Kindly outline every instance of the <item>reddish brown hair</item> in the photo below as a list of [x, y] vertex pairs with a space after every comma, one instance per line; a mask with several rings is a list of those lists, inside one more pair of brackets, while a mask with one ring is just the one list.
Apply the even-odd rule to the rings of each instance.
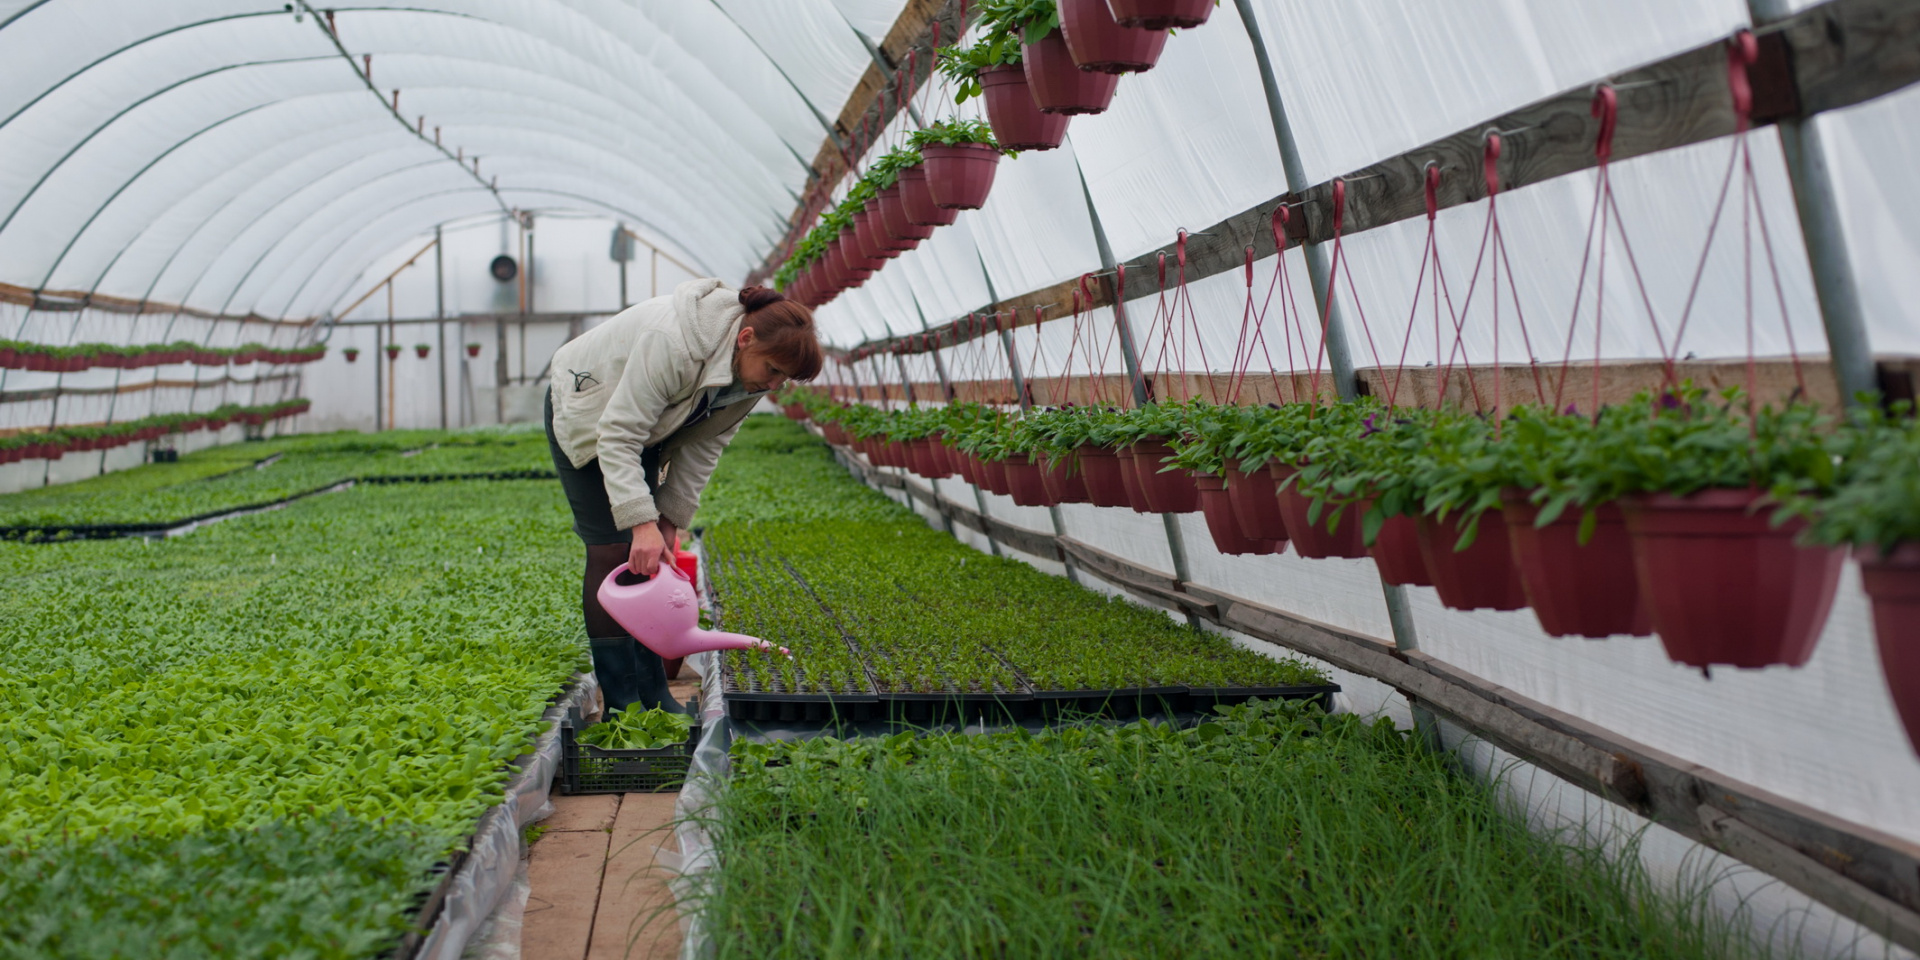
[[741, 326], [754, 330], [755, 337], [754, 351], [786, 372], [790, 380], [807, 381], [818, 375], [824, 363], [824, 354], [817, 338], [813, 317], [809, 308], [772, 289], [750, 285], [739, 291], [739, 300], [747, 312]]

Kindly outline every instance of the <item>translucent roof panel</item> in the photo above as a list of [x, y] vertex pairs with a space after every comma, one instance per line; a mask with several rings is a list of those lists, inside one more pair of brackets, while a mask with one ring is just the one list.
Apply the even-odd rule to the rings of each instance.
[[404, 6], [175, 0], [162, 4], [108, 0], [1, 2], [0, 8], [0, 256], [0, 281], [38, 289], [91, 291], [235, 313], [308, 318], [335, 308], [340, 287], [397, 242], [447, 220], [514, 209], [582, 211], [632, 222], [706, 272], [729, 278], [749, 273], [780, 234], [828, 128], [902, 8], [904, 0], [740, 0], [635, 4], [598, 0], [434, 0]]

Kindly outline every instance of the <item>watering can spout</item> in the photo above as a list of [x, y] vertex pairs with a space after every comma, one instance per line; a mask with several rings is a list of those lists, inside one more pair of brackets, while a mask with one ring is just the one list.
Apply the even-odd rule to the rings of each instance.
[[639, 642], [664, 658], [671, 659], [705, 651], [728, 649], [776, 649], [764, 640], [741, 634], [701, 629], [698, 624], [699, 608], [689, 575], [678, 567], [664, 565], [656, 576], [637, 583], [619, 583], [620, 576], [631, 572], [623, 565], [607, 576], [596, 592], [602, 607]]

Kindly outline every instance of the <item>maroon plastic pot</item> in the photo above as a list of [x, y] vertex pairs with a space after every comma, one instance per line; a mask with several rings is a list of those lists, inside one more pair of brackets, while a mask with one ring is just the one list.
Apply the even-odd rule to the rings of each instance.
[[1225, 484], [1219, 475], [1207, 473], [1194, 474], [1201, 509], [1214, 544], [1220, 553], [1228, 555], [1266, 555], [1284, 552], [1286, 540], [1254, 539], [1245, 536]]
[[962, 479], [969, 484], [984, 487], [984, 477], [980, 469], [978, 460], [967, 453], [956, 448], [950, 448], [950, 454], [954, 460]]
[[1249, 539], [1287, 541], [1288, 533], [1280, 508], [1272, 475], [1263, 466], [1249, 473], [1242, 470], [1242, 461], [1230, 458], [1223, 462], [1225, 488], [1244, 536]]
[[1053, 503], [1086, 503], [1091, 501], [1083, 472], [1075, 468], [1072, 460], [1043, 455], [1040, 468], [1043, 483]]
[[[1366, 552], [1374, 560], [1384, 582], [1391, 585], [1410, 585], [1433, 586], [1433, 581], [1420, 546], [1417, 520], [1411, 516], [1397, 515], [1386, 519]], [[1364, 517], [1373, 502], [1365, 499], [1349, 508], [1342, 521], [1364, 526]]]
[[986, 460], [977, 458], [978, 472], [985, 482], [983, 485], [991, 492], [1004, 496], [1011, 496], [1010, 480], [1006, 462], [1002, 460]]
[[986, 144], [959, 144], [955, 145], [931, 145], [923, 148], [928, 189], [936, 205], [948, 209], [976, 209], [983, 206], [990, 191], [1000, 157], [1000, 151]]
[[1174, 456], [1174, 452], [1165, 442], [1144, 440], [1133, 444], [1133, 463], [1141, 489], [1152, 512], [1163, 513], [1187, 513], [1200, 511], [1199, 492], [1192, 472], [1178, 467], [1167, 469], [1164, 461]]
[[1108, 7], [1114, 18], [1122, 26], [1159, 30], [1196, 27], [1206, 22], [1214, 8], [1215, 0], [1108, 0]]
[[1883, 673], [1912, 746], [1920, 753], [1920, 543], [1903, 543], [1886, 554], [1877, 549], [1862, 549], [1856, 553], [1861, 565], [1863, 587], [1872, 602], [1874, 627]]
[[1527, 601], [1509, 541], [1504, 515], [1495, 510], [1488, 510], [1479, 515], [1477, 536], [1466, 550], [1454, 549], [1462, 532], [1457, 512], [1443, 519], [1429, 515], [1418, 518], [1418, 536], [1426, 564], [1443, 604], [1452, 609], [1465, 610], [1481, 609], [1516, 610], [1526, 607]]
[[1114, 18], [1105, 0], [1059, 0], [1060, 32], [1074, 61], [1080, 70], [1114, 74], [1149, 71], [1157, 62], [1169, 34], [1164, 30], [1152, 30], [1120, 26]]
[[[1327, 521], [1331, 518], [1324, 513], [1316, 523], [1309, 520], [1310, 499], [1300, 494], [1291, 484], [1278, 489], [1277, 497], [1290, 539], [1298, 556], [1311, 559], [1358, 558], [1368, 555], [1362, 539], [1361, 525], [1349, 510], [1343, 511], [1336, 530], [1328, 530]], [[1278, 487], [1296, 472], [1296, 467], [1271, 461], [1268, 466], [1270, 475]]]
[[1770, 523], [1771, 507], [1761, 504], [1762, 490], [1706, 490], [1684, 497], [1653, 495], [1622, 499], [1620, 504], [1632, 544], [1641, 597], [1671, 660], [1692, 666], [1727, 665], [1745, 667], [1804, 664], [1816, 644], [1835, 595], [1844, 553], [1834, 548], [1798, 546], [1793, 540], [1805, 524], [1797, 519], [1776, 527]]
[[1099, 507], [1131, 507], [1131, 502], [1123, 476], [1125, 471], [1112, 449], [1084, 444], [1076, 451], [1079, 473], [1085, 485], [1089, 502]]
[[[1043, 112], [1030, 88], [1028, 75], [1023, 65], [1003, 65], [989, 68], [979, 74], [990, 125], [1000, 148], [1010, 150], [1047, 150], [1057, 148], [1064, 139], [1070, 116]], [[930, 148], [923, 148], [923, 155], [931, 159]], [[936, 184], [934, 191], [937, 200], [941, 192]], [[930, 180], [936, 175], [930, 172]]]
[[959, 209], [941, 207], [933, 199], [924, 163], [900, 171], [897, 185], [901, 188], [901, 207], [907, 220], [914, 225], [931, 227], [952, 224], [958, 217]]
[[1057, 115], [1100, 114], [1108, 109], [1117, 86], [1118, 76], [1112, 73], [1082, 71], [1075, 62], [1060, 31], [1055, 30], [1038, 42], [1022, 44], [1023, 66], [1033, 101], [1042, 113]]
[[871, 203], [854, 217], [855, 235], [864, 256], [871, 261], [878, 261], [883, 264], [885, 260], [899, 256], [901, 251], [888, 246], [877, 220], [877, 212]]
[[825, 438], [831, 445], [849, 446], [851, 439], [842, 426], [837, 423], [824, 423], [821, 428]]
[[839, 237], [839, 246], [843, 266], [849, 279], [855, 282], [849, 285], [856, 285], [884, 265], [884, 259], [867, 255], [860, 239], [859, 232], [853, 224], [843, 229]]
[[430, 347], [422, 346], [416, 346], [415, 351], [418, 358], [423, 359], [427, 358], [430, 353]]
[[1155, 512], [1149, 504], [1142, 489], [1135, 466], [1133, 452], [1129, 446], [1115, 450], [1115, 457], [1120, 469], [1122, 482], [1127, 499], [1127, 505], [1136, 512], [1143, 513]]
[[1546, 528], [1535, 527], [1540, 508], [1529, 501], [1527, 491], [1512, 488], [1501, 493], [1512, 554], [1519, 571], [1527, 601], [1534, 610], [1544, 630], [1550, 635], [1600, 638], [1617, 635], [1649, 636], [1652, 626], [1640, 599], [1631, 543], [1621, 511], [1615, 503], [1598, 507], [1593, 535], [1585, 545], [1578, 541], [1583, 511], [1572, 506]]
[[915, 472], [929, 479], [947, 478], [953, 472], [943, 452], [943, 446], [936, 440], [924, 438], [913, 442], [912, 447], [912, 456], [915, 467]]
[[1053, 506], [1056, 502], [1047, 491], [1041, 468], [1026, 454], [1010, 454], [1002, 463], [1007, 479], [1008, 493], [1016, 505], [1033, 507]]
[[898, 182], [893, 186], [879, 192], [878, 201], [881, 223], [889, 237], [897, 243], [906, 243], [916, 247], [918, 242], [931, 237], [934, 231], [934, 226], [913, 223], [906, 215], [902, 184]]

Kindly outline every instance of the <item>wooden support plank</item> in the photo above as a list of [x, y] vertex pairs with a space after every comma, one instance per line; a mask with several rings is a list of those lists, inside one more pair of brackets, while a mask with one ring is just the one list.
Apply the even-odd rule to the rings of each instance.
[[[1484, 135], [1489, 129], [1503, 131], [1503, 151], [1499, 163], [1503, 192], [1594, 167], [1598, 121], [1589, 113], [1595, 83], [1611, 79], [1619, 93], [1619, 108], [1613, 157], [1621, 160], [1728, 136], [1736, 131], [1727, 80], [1725, 43], [1716, 41], [1608, 78], [1600, 78], [1348, 174], [1344, 236], [1425, 215], [1424, 170], [1433, 161], [1444, 170], [1435, 200], [1442, 209], [1486, 199], [1486, 184], [1481, 173]], [[1920, 0], [1830, 0], [1781, 22], [1762, 36], [1761, 59], [1749, 72], [1755, 84], [1754, 123], [1765, 124], [1787, 116], [1808, 116], [1858, 103], [1920, 82]], [[1277, 196], [1200, 230], [1186, 244], [1188, 282], [1242, 268], [1249, 245], [1260, 259], [1275, 253], [1270, 219], [1276, 206], [1297, 203], [1288, 230], [1289, 241], [1331, 241], [1331, 179], [1300, 193]], [[1033, 306], [1048, 307], [1050, 320], [1069, 314], [1075, 278], [980, 307], [976, 314], [1015, 304], [1022, 306], [1021, 320], [1031, 322]], [[1162, 254], [1173, 262], [1178, 244], [1173, 242], [1129, 261], [1125, 293], [1129, 300], [1161, 291], [1154, 267]], [[945, 346], [979, 336], [962, 321], [935, 328]], [[1113, 304], [1116, 291], [1111, 277], [1101, 277], [1094, 291], [1096, 307]], [[888, 349], [902, 337], [865, 342], [850, 350]], [[1170, 267], [1168, 286], [1178, 277]]]

